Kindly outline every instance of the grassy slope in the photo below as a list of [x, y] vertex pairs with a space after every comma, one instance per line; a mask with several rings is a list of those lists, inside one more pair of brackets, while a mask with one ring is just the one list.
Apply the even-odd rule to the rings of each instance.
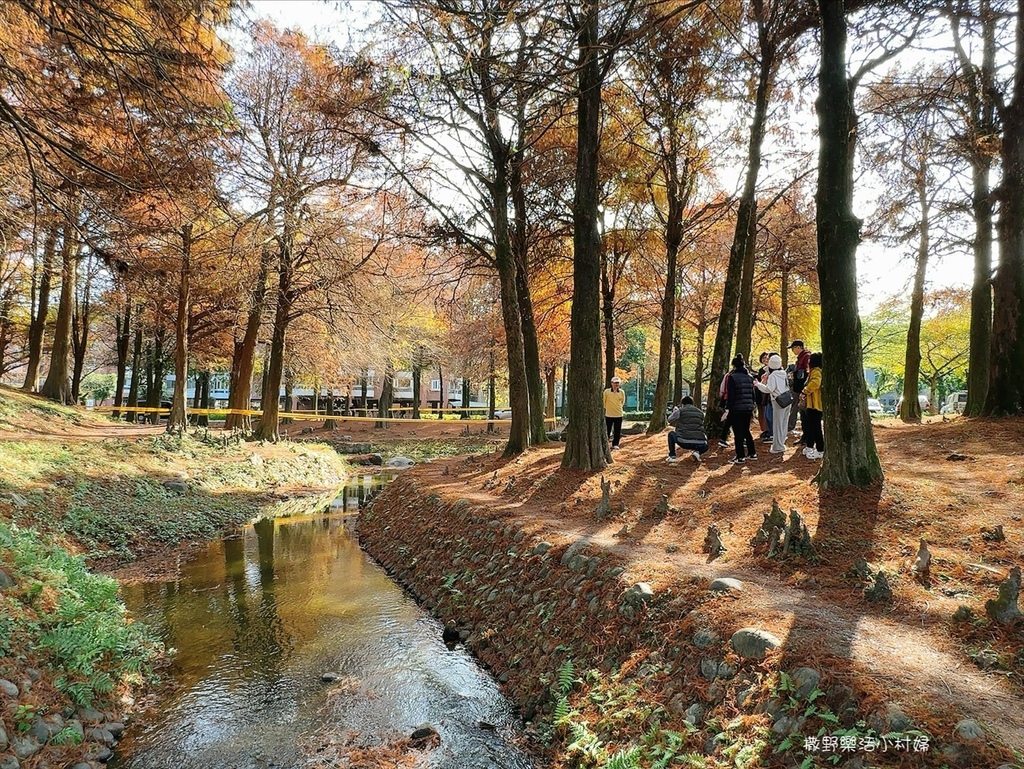
[[[345, 465], [331, 449], [310, 444], [258, 447], [228, 445], [203, 437], [172, 438], [159, 433], [121, 438], [118, 433], [137, 431], [88, 413], [59, 406], [0, 387], [0, 577], [0, 604], [0, 677], [15, 682], [37, 678], [27, 691], [24, 686], [16, 704], [0, 712], [0, 724], [10, 738], [30, 728], [34, 720], [48, 713], [73, 714], [76, 706], [112, 704], [115, 694], [138, 686], [150, 673], [159, 644], [124, 616], [115, 580], [90, 573], [84, 563], [114, 565], [187, 541], [210, 538], [223, 528], [243, 523], [276, 507], [282, 497], [300, 488], [335, 489], [344, 479]], [[81, 758], [86, 747], [71, 732], [53, 739], [39, 755], [55, 765]], [[184, 490], [163, 485], [169, 480], [186, 482]]]

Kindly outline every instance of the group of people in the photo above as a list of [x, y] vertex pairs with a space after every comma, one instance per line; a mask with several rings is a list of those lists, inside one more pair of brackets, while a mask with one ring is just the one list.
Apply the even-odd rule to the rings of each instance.
[[[759, 358], [761, 366], [756, 372], [750, 370], [740, 354], [732, 360], [732, 369], [723, 378], [719, 390], [723, 413], [720, 446], [728, 447], [728, 435], [732, 433], [735, 449], [732, 465], [758, 460], [757, 447], [751, 428], [756, 412], [760, 433], [758, 439], [764, 443], [771, 443], [770, 454], [785, 453], [788, 436], [794, 429], [798, 412], [801, 420], [803, 453], [808, 459], [816, 460], [822, 458], [824, 451], [821, 391], [822, 355], [808, 351], [802, 340], [795, 340], [789, 347], [796, 356], [796, 362], [784, 370], [780, 354], [764, 351]], [[673, 429], [668, 434], [668, 462], [678, 461], [675, 448], [680, 447], [690, 452], [694, 460], [699, 462], [710, 445], [703, 429], [704, 414], [687, 395], [672, 412], [668, 420]]]
[[[760, 442], [771, 444], [770, 454], [782, 454], [799, 415], [802, 431], [799, 441], [805, 457], [812, 460], [821, 459], [824, 453], [821, 386], [822, 353], [812, 353], [799, 338], [788, 347], [797, 358], [788, 368], [783, 368], [780, 354], [766, 351], [759, 356], [760, 368], [753, 372], [740, 354], [732, 360], [732, 368], [723, 378], [718, 390], [723, 411], [719, 446], [727, 449], [730, 431], [734, 439], [735, 457], [729, 462], [739, 464], [758, 460], [757, 445], [751, 427], [756, 414]], [[709, 449], [709, 441], [704, 429], [705, 414], [687, 394], [673, 409], [667, 420], [672, 429], [668, 434], [668, 462], [678, 462], [677, 447], [689, 453], [697, 463]], [[620, 378], [615, 376], [603, 394], [607, 434], [613, 451], [619, 448], [625, 401]]]

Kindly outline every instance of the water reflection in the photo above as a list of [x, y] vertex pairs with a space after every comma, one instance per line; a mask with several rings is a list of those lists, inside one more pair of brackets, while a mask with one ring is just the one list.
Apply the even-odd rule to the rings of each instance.
[[[526, 756], [502, 739], [516, 728], [513, 715], [491, 679], [481, 672], [464, 652], [445, 649], [438, 624], [424, 614], [363, 554], [344, 526], [344, 514], [324, 514], [310, 517], [262, 521], [210, 545], [184, 567], [177, 582], [125, 586], [123, 596], [134, 615], [151, 623], [177, 652], [174, 662], [175, 693], [130, 729], [113, 765], [135, 769], [258, 769], [307, 766], [302, 747], [311, 751], [342, 730], [355, 745], [374, 746], [408, 734], [421, 722], [430, 722], [441, 733], [441, 746], [431, 755], [430, 766], [457, 769], [533, 766]], [[356, 509], [373, 487], [362, 483], [342, 494], [338, 510]], [[330, 670], [343, 676], [337, 684], [322, 684], [320, 676]], [[499, 725], [497, 733], [480, 729], [479, 721]]]

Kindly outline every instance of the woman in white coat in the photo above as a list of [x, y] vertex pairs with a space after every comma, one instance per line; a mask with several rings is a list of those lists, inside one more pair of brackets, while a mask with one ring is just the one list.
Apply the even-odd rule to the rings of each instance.
[[784, 453], [787, 436], [789, 414], [792, 404], [783, 407], [777, 400], [778, 396], [789, 391], [786, 374], [782, 367], [781, 357], [777, 354], [772, 354], [768, 361], [768, 372], [764, 382], [755, 381], [755, 386], [761, 391], [767, 393], [772, 400], [772, 426], [773, 440], [770, 453]]

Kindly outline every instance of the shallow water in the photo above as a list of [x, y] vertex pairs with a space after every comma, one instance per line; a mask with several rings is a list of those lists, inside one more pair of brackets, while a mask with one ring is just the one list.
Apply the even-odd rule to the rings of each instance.
[[[178, 581], [124, 586], [124, 599], [134, 616], [150, 623], [176, 652], [172, 672], [175, 692], [129, 727], [111, 765], [125, 769], [256, 769], [363, 765], [332, 758], [352, 748], [374, 748], [407, 736], [421, 723], [431, 723], [442, 739], [423, 765], [453, 769], [526, 769], [535, 765], [514, 743], [518, 725], [510, 706], [490, 679], [462, 649], [448, 650], [441, 641], [441, 625], [425, 614], [359, 548], [345, 522], [374, 483], [370, 478], [349, 487], [328, 512], [297, 518], [261, 521], [209, 545], [183, 567]], [[322, 683], [321, 674], [330, 671], [341, 675], [339, 682]]]

